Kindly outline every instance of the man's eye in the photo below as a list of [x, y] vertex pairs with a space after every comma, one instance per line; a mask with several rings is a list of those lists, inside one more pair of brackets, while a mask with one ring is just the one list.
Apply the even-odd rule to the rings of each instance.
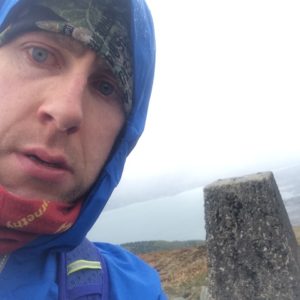
[[46, 62], [49, 56], [49, 51], [45, 49], [37, 47], [34, 47], [30, 50], [32, 58], [37, 62], [40, 63]]
[[109, 96], [113, 94], [115, 90], [115, 86], [109, 82], [104, 80], [96, 83], [95, 84], [95, 88], [102, 94], [106, 96]]

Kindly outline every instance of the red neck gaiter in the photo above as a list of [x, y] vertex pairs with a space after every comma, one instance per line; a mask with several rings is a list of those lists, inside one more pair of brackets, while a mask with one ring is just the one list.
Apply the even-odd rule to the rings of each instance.
[[41, 235], [50, 234], [54, 234], [63, 232], [70, 228], [74, 223], [79, 214], [81, 207], [81, 201], [74, 204], [69, 204], [57, 201], [39, 200], [24, 199], [9, 193], [0, 186], [0, 255], [9, 253], [23, 246]]

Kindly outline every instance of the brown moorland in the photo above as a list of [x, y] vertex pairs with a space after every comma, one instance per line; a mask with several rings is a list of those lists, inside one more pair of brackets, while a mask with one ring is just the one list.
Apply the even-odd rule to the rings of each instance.
[[[160, 274], [164, 288], [169, 297], [170, 300], [175, 299], [185, 299], [189, 300], [200, 299], [201, 289], [202, 285], [207, 285], [207, 252], [205, 246], [196, 246], [180, 249], [162, 251], [143, 254], [139, 254], [140, 257], [154, 267]], [[300, 245], [300, 226], [296, 226], [294, 229], [295, 235], [299, 245]]]
[[164, 288], [169, 297], [170, 300], [175, 299], [186, 299], [190, 300], [195, 299], [199, 299], [201, 292], [201, 287], [205, 285], [207, 274], [207, 255], [205, 246], [197, 246], [193, 247], [166, 251], [148, 253], [139, 255], [142, 259], [146, 261], [156, 269], [160, 274]]

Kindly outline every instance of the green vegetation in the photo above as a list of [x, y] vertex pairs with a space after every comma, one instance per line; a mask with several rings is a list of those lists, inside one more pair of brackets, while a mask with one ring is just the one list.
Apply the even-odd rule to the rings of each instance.
[[191, 240], [189, 241], [174, 241], [170, 242], [166, 241], [145, 241], [122, 244], [123, 247], [136, 254], [142, 254], [160, 251], [166, 251], [186, 248], [205, 245], [205, 241], [195, 240]]

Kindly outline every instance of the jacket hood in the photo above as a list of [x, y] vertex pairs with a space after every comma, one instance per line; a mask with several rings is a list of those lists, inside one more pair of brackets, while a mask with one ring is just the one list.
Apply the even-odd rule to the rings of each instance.
[[[133, 81], [133, 104], [132, 109], [121, 134], [114, 147], [109, 158], [85, 200], [79, 216], [76, 222], [71, 229], [61, 234], [56, 235], [42, 236], [35, 240], [19, 251], [43, 251], [47, 249], [63, 250], [72, 248], [79, 244], [96, 221], [99, 216], [117, 184], [119, 183], [127, 156], [135, 146], [144, 128], [154, 75], [155, 57], [155, 42], [152, 18], [148, 8], [144, 0], [125, 0], [130, 1], [131, 9], [131, 37], [132, 49]], [[4, 0], [0, 6], [0, 26], [7, 16], [17, 3], [23, 2], [22, 0]]]

